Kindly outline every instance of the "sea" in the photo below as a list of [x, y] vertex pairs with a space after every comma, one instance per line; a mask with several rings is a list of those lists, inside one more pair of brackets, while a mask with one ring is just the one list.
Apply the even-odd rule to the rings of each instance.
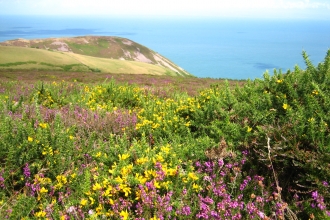
[[97, 36], [117, 36], [129, 39], [146, 46], [164, 56], [195, 76], [205, 78], [250, 79], [263, 78], [263, 74], [267, 72], [271, 75], [276, 71], [286, 72], [293, 69], [297, 65], [301, 68], [306, 68], [301, 52], [306, 51], [314, 66], [323, 61], [330, 46], [330, 22], [325, 20], [282, 20], [239, 18], [241, 19], [227, 18], [163, 18], [104, 17], [40, 16], [17, 16], [0, 15], [0, 41], [4, 41], [18, 38], [35, 39], [54, 37], [69, 37], [90, 35]]

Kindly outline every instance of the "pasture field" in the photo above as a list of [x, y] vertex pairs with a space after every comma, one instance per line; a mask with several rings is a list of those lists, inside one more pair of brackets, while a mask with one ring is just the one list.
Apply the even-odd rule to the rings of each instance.
[[[330, 130], [328, 126], [330, 122], [330, 50], [321, 64], [313, 66], [304, 52], [307, 68], [303, 70], [298, 67], [286, 73], [275, 71], [273, 75], [264, 74], [264, 78], [239, 82], [181, 77], [92, 73], [84, 73], [86, 78], [98, 78], [92, 82], [85, 80], [82, 73], [71, 73], [68, 79], [62, 72], [27, 71], [27, 76], [14, 72], [0, 72], [0, 99], [0, 219], [7, 219], [319, 219], [330, 219]], [[204, 86], [198, 86], [198, 82], [205, 82]]]

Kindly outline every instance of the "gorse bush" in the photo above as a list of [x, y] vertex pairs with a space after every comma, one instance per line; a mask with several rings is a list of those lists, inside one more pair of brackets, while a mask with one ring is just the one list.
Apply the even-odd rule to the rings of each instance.
[[38, 83], [31, 85], [20, 82], [0, 83], [0, 215], [1, 219], [330, 219], [330, 198], [329, 189], [330, 173], [329, 104], [330, 50], [322, 63], [314, 67], [304, 52], [303, 56], [307, 67], [304, 71], [298, 67], [286, 73], [276, 72], [271, 76], [266, 72], [264, 78], [246, 82], [243, 86], [231, 87], [228, 82], [222, 85], [213, 85], [193, 96], [170, 88], [164, 89], [117, 83], [113, 80], [95, 85], [70, 82]]

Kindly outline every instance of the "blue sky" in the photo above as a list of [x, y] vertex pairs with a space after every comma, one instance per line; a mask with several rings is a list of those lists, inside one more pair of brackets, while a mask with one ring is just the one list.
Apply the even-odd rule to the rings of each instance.
[[284, 19], [288, 18], [299, 19], [330, 20], [330, 0], [0, 0], [0, 15], [17, 14], [21, 15], [25, 14], [44, 15], [80, 15], [119, 16], [135, 16], [146, 17], [150, 16], [171, 17], [220, 17], [269, 18]]

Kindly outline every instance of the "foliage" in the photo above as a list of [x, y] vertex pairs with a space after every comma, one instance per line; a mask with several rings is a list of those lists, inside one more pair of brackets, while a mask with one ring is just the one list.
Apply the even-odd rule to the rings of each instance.
[[328, 114], [329, 104], [329, 72], [330, 50], [324, 62], [315, 67], [303, 52], [307, 67], [304, 71], [298, 67], [286, 73], [276, 72], [271, 76], [266, 72], [264, 78], [248, 82], [243, 86], [231, 87], [228, 82], [211, 86], [195, 95], [190, 95], [176, 89], [122, 84], [111, 80], [96, 84], [63, 81], [30, 85], [23, 82], [0, 83], [0, 215], [1, 219], [194, 219], [329, 219], [330, 196], [329, 191], [330, 171]]

